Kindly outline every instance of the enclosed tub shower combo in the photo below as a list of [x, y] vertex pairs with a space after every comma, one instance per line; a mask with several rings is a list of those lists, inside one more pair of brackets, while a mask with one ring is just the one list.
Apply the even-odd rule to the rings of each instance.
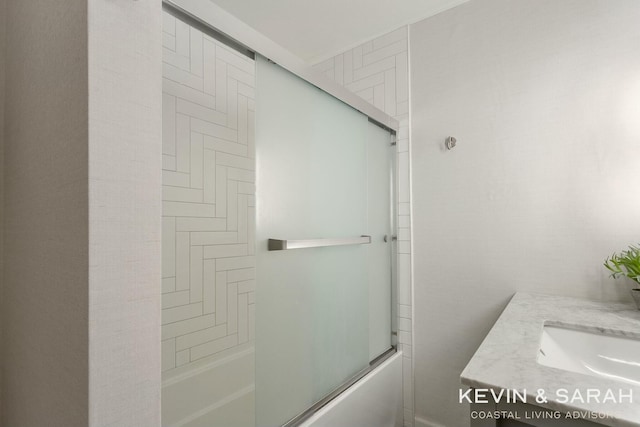
[[175, 1], [165, 3], [163, 36], [163, 212], [162, 424], [169, 426], [246, 426], [343, 425], [392, 426], [401, 424], [401, 360], [395, 340], [395, 135], [398, 123], [380, 111], [326, 84], [276, 45], [227, 17], [213, 16], [202, 2]]

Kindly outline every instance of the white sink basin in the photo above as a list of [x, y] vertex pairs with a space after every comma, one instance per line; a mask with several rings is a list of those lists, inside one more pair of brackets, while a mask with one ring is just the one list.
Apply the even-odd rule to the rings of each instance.
[[632, 338], [606, 334], [601, 334], [556, 326], [544, 325], [537, 360], [542, 365], [579, 373], [640, 385], [640, 340]]

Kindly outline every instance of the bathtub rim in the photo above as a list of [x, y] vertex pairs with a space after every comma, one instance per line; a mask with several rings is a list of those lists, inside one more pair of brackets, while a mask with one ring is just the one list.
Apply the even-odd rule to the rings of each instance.
[[340, 386], [310, 407], [283, 424], [282, 427], [297, 427], [302, 425], [318, 413], [329, 406], [333, 402], [345, 393], [362, 382], [366, 381], [366, 377], [373, 374], [394, 356], [402, 357], [402, 351], [399, 351], [396, 346], [392, 346], [387, 350], [370, 362], [369, 366], [360, 371], [343, 383]]

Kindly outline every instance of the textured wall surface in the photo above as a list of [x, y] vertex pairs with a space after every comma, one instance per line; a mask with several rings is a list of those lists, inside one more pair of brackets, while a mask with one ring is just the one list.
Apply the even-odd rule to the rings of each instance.
[[161, 2], [157, 0], [88, 1], [88, 74], [89, 148], [88, 152], [89, 212], [89, 426], [160, 426], [160, 295], [158, 291], [161, 263], [161, 174], [162, 90], [161, 69], [162, 53]]
[[[640, 57], [637, 51], [640, 40], [640, 3], [632, 0], [597, 0], [533, 1], [486, 0], [470, 2], [411, 26], [413, 219], [414, 223], [415, 343], [416, 413], [427, 425], [468, 426], [468, 407], [458, 404], [459, 375], [513, 293], [520, 290], [605, 300], [630, 300], [625, 284], [611, 280], [601, 264], [606, 256], [637, 241], [640, 234], [640, 199], [636, 196], [640, 177], [638, 163], [640, 100]], [[458, 146], [450, 152], [443, 148], [444, 139], [451, 134], [458, 138]]]
[[157, 0], [97, 2], [75, 1], [59, 2], [8, 0], [6, 9], [7, 37], [4, 222], [5, 238], [5, 277], [3, 301], [3, 426], [23, 426], [160, 426], [160, 295], [156, 286], [160, 279], [161, 93], [161, 4]]
[[408, 60], [408, 36], [406, 26], [365, 43], [316, 65], [317, 69], [333, 80], [349, 89], [388, 114], [396, 118], [400, 123], [400, 130], [397, 135], [397, 182], [398, 264], [398, 313], [399, 347], [404, 353], [403, 369], [404, 399], [404, 421], [406, 426], [413, 425], [412, 329], [411, 247], [410, 237], [411, 233], [409, 167], [409, 83]]
[[164, 16], [163, 111], [163, 168], [162, 338], [162, 368], [166, 379], [253, 345], [255, 270], [255, 229], [254, 62], [165, 12]]
[[5, 278], [2, 310], [4, 331], [3, 344], [4, 361], [3, 378], [3, 426], [73, 426], [88, 425], [89, 412], [87, 394], [89, 384], [88, 367], [88, 213], [87, 8], [84, 0], [61, 2], [8, 0], [6, 11], [7, 33], [5, 159], [4, 169], [5, 185], [4, 213], [5, 219]]

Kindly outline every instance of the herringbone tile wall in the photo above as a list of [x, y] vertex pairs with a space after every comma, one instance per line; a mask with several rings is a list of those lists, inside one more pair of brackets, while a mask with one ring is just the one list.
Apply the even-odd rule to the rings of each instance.
[[[162, 368], [164, 373], [180, 372], [253, 345], [254, 334], [255, 244], [254, 65], [252, 61], [166, 13], [164, 17], [163, 112], [163, 269]], [[400, 130], [397, 136], [398, 164], [398, 322], [400, 347], [404, 352], [404, 388], [405, 426], [413, 426], [412, 335], [409, 170], [409, 90], [407, 29], [402, 28], [316, 65], [319, 70], [400, 121]]]
[[162, 369], [165, 374], [180, 367], [212, 360], [237, 348], [251, 346], [254, 339], [254, 300], [255, 278], [254, 238], [255, 232], [254, 62], [165, 12], [163, 30], [163, 223], [162, 248]]
[[410, 218], [409, 113], [408, 27], [402, 27], [396, 30], [319, 63], [315, 67], [328, 77], [359, 95], [364, 99], [397, 119], [401, 123], [397, 138], [397, 150], [398, 246], [398, 322], [399, 348], [403, 350], [404, 416], [404, 426], [413, 426], [414, 420], [412, 361], [412, 315]]

